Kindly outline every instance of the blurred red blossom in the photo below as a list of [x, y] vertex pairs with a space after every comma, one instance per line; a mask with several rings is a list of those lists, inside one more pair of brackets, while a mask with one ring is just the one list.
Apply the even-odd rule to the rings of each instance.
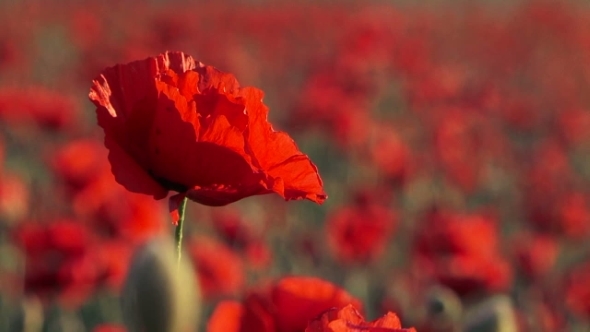
[[97, 140], [83, 139], [72, 141], [59, 148], [52, 157], [51, 162], [55, 173], [65, 187], [67, 196], [71, 199], [73, 212], [80, 217], [90, 221], [93, 225], [96, 232], [111, 237], [121, 237], [131, 241], [131, 244], [139, 244], [148, 237], [164, 231], [163, 212], [160, 206], [148, 197], [128, 192], [116, 183], [106, 158], [107, 151]]
[[202, 236], [188, 240], [188, 253], [195, 263], [198, 279], [203, 295], [206, 299], [210, 299], [230, 295], [237, 295], [242, 289], [245, 282], [244, 265], [240, 257], [224, 244], [209, 237]]
[[559, 198], [556, 209], [556, 217], [561, 227], [561, 229], [568, 237], [580, 239], [585, 238], [590, 232], [590, 204], [589, 197], [587, 194], [580, 192], [569, 192], [571, 193], [566, 193]]
[[555, 139], [547, 139], [538, 143], [533, 158], [533, 164], [525, 170], [524, 190], [525, 194], [525, 208], [528, 216], [527, 220], [538, 230], [558, 235], [564, 235], [572, 239], [580, 239], [590, 234], [590, 205], [588, 193], [579, 187], [580, 177], [574, 171], [568, 159], [567, 149]]
[[74, 129], [79, 120], [78, 110], [77, 106], [72, 98], [57, 91], [52, 91], [42, 87], [12, 88], [0, 88], [0, 118], [7, 123], [14, 124], [24, 124], [31, 123], [45, 129], [56, 130], [67, 130]]
[[213, 227], [226, 243], [236, 250], [242, 252], [245, 257], [247, 265], [255, 269], [263, 269], [269, 266], [272, 261], [272, 253], [265, 241], [266, 224], [257, 224], [252, 220], [246, 220], [238, 211], [230, 206], [223, 208], [217, 208], [212, 210], [211, 221]]
[[373, 165], [382, 173], [385, 178], [401, 182], [407, 179], [414, 169], [412, 163], [410, 150], [405, 142], [404, 143], [399, 134], [390, 126], [385, 125], [373, 124], [374, 132], [374, 138], [372, 144], [370, 144], [370, 159]]
[[465, 193], [472, 193], [481, 187], [482, 178], [487, 165], [503, 165], [510, 156], [509, 146], [500, 128], [493, 125], [492, 118], [481, 116], [476, 109], [443, 106], [435, 108], [424, 122], [431, 122], [435, 127], [433, 147], [437, 160], [447, 179], [459, 186]]
[[4, 172], [0, 176], [0, 218], [10, 221], [15, 221], [19, 220], [25, 216], [30, 206], [30, 194], [29, 189], [25, 182], [18, 175]]
[[543, 276], [552, 269], [556, 261], [559, 251], [559, 246], [557, 240], [551, 236], [539, 234], [521, 234], [513, 240], [516, 261], [524, 274], [531, 279], [536, 279]]
[[262, 270], [271, 267], [271, 263], [273, 262], [273, 254], [271, 248], [264, 242], [262, 239], [249, 242], [245, 250], [245, 254], [248, 266], [254, 269], [258, 269]]
[[307, 156], [301, 153], [293, 141], [286, 133], [274, 131], [267, 119], [268, 109], [262, 102], [263, 92], [255, 88], [241, 88], [234, 76], [205, 65], [180, 52], [169, 52], [158, 56], [105, 69], [93, 82], [89, 97], [95, 103], [99, 125], [104, 129], [106, 145], [115, 178], [130, 191], [149, 194], [160, 200], [171, 190], [205, 205], [224, 205], [249, 196], [275, 192], [287, 200], [305, 198], [321, 204], [326, 198], [317, 169]]
[[112, 289], [117, 290], [122, 286], [128, 271], [133, 252], [134, 245], [119, 238], [118, 239], [108, 240], [104, 240], [97, 246], [92, 248], [91, 261], [94, 264], [103, 268], [101, 279], [102, 284]]
[[311, 321], [304, 332], [360, 332], [364, 331], [369, 332], [416, 332], [415, 328], [402, 328], [399, 318], [393, 313], [389, 312], [384, 316], [372, 322], [366, 322], [360, 313], [350, 304], [345, 307], [340, 309], [330, 309], [317, 318]]
[[426, 215], [426, 219], [420, 226], [414, 246], [417, 257], [415, 262], [422, 275], [429, 275], [461, 295], [467, 295], [482, 291], [490, 292], [504, 290], [510, 285], [512, 278], [512, 271], [508, 262], [504, 259], [499, 251], [495, 218], [477, 214], [466, 215], [445, 211], [435, 210]]
[[44, 224], [32, 222], [21, 223], [14, 233], [15, 242], [21, 247], [26, 255], [26, 273], [24, 281], [25, 291], [39, 296], [44, 299], [49, 299], [57, 295], [67, 303], [82, 303], [89, 296], [96, 286], [101, 276], [103, 266], [97, 264], [90, 260], [91, 251], [96, 240], [83, 224], [70, 220], [58, 220]]
[[588, 109], [576, 108], [571, 108], [563, 111], [558, 114], [557, 124], [560, 135], [564, 138], [566, 142], [572, 145], [577, 145], [586, 142], [590, 139], [590, 112]]
[[255, 230], [252, 222], [248, 222], [238, 211], [230, 208], [223, 208], [210, 211], [212, 214], [211, 219], [212, 225], [216, 230], [229, 244], [234, 245], [240, 248], [246, 246], [255, 236]]
[[72, 140], [63, 146], [53, 154], [51, 162], [56, 175], [73, 191], [81, 190], [100, 177], [104, 170], [108, 170], [108, 165], [105, 160], [107, 155], [106, 149], [96, 140], [86, 139], [82, 140]]
[[224, 301], [218, 304], [207, 325], [207, 332], [249, 332], [303, 332], [309, 321], [330, 308], [342, 308], [350, 304], [357, 308], [362, 308], [361, 303], [345, 291], [333, 284], [318, 278], [308, 277], [285, 277], [272, 284], [250, 293], [243, 302], [231, 301]]
[[449, 179], [456, 183], [467, 192], [471, 192], [476, 188], [480, 170], [480, 163], [475, 154], [477, 150], [477, 143], [473, 138], [473, 120], [463, 110], [455, 109], [447, 109], [444, 116], [437, 125], [434, 145], [436, 149], [437, 156], [442, 168]]
[[385, 247], [395, 228], [396, 224], [396, 215], [393, 211], [375, 202], [373, 195], [367, 192], [358, 192], [353, 203], [335, 210], [328, 216], [326, 226], [327, 237], [328, 243], [336, 259], [346, 263], [368, 263], [380, 258], [384, 251]]
[[5, 69], [3, 68], [17, 67], [19, 61], [21, 61], [20, 56], [21, 55], [18, 48], [18, 43], [14, 40], [14, 36], [8, 36], [2, 35], [0, 38], [0, 68]]

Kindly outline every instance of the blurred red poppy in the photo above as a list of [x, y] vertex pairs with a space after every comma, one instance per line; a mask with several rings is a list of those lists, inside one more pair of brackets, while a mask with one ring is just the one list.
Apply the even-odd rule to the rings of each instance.
[[310, 320], [331, 308], [341, 308], [350, 304], [357, 308], [362, 308], [361, 302], [330, 282], [318, 278], [308, 277], [285, 277], [270, 287], [261, 291], [252, 293], [247, 296], [243, 303], [232, 301], [226, 301], [219, 303], [209, 320], [207, 331], [212, 332], [222, 331], [227, 332], [246, 332], [250, 331], [263, 332], [292, 332], [303, 331]]
[[415, 168], [411, 163], [411, 154], [408, 147], [394, 128], [388, 125], [384, 125], [374, 124], [372, 127], [374, 131], [374, 140], [370, 146], [369, 158], [374, 165], [385, 178], [403, 183]]
[[22, 249], [26, 257], [26, 273], [24, 277], [25, 293], [32, 293], [43, 299], [48, 299], [59, 293], [60, 301], [74, 305], [81, 304], [94, 290], [101, 274], [102, 266], [89, 260], [92, 246], [96, 245], [96, 240], [83, 224], [69, 220], [59, 220], [45, 224], [28, 221], [24, 222], [13, 232], [15, 241]]
[[559, 254], [559, 244], [555, 238], [544, 234], [530, 234], [524, 233], [518, 235], [514, 240], [514, 253], [516, 261], [521, 270], [526, 277], [533, 280], [543, 276], [550, 271], [553, 267]]
[[60, 130], [65, 131], [71, 129], [77, 129], [76, 124], [79, 128], [78, 109], [74, 101], [71, 97], [58, 92], [39, 87], [13, 88], [14, 87], [7, 88], [5, 87], [0, 89], [0, 119], [12, 125], [21, 125], [29, 123], [48, 130]]
[[176, 191], [201, 204], [214, 206], [225, 205], [249, 196], [275, 192], [287, 200], [304, 198], [321, 204], [326, 198], [317, 169], [307, 156], [300, 152], [294, 142], [286, 133], [274, 131], [267, 119], [268, 108], [262, 102], [263, 92], [256, 88], [240, 87], [234, 76], [203, 64], [180, 52], [168, 52], [155, 57], [105, 69], [93, 82], [89, 96], [96, 106], [98, 123], [104, 129], [106, 146], [109, 150], [109, 158], [116, 180], [130, 191], [148, 194], [157, 199], [164, 198], [170, 190]]
[[304, 332], [357, 332], [361, 331], [372, 332], [415, 332], [415, 328], [410, 328], [406, 329], [401, 327], [401, 323], [398, 317], [393, 313], [389, 312], [384, 316], [372, 322], [365, 322], [363, 317], [351, 304], [341, 309], [333, 308], [324, 313], [319, 317], [310, 322]]
[[57, 177], [65, 187], [67, 197], [70, 201], [73, 209], [78, 217], [91, 222], [95, 232], [115, 238], [123, 238], [131, 245], [140, 243], [147, 238], [164, 230], [164, 225], [161, 221], [164, 215], [160, 206], [147, 196], [130, 193], [115, 182], [106, 158], [107, 151], [101, 143], [90, 139], [72, 141], [55, 151], [51, 161], [55, 173]]
[[30, 202], [30, 193], [27, 184], [18, 175], [4, 172], [0, 176], [0, 217], [3, 222], [17, 221], [24, 216], [25, 216], [29, 208]]
[[482, 214], [474, 214], [464, 215], [447, 211], [435, 210], [428, 214], [417, 235], [414, 245], [416, 255], [414, 261], [421, 275], [429, 275], [434, 279], [452, 289], [461, 296], [466, 296], [481, 291], [493, 292], [506, 289], [510, 286], [512, 279], [512, 271], [510, 266], [500, 253], [496, 219]]
[[256, 236], [254, 227], [255, 223], [248, 220], [241, 216], [239, 211], [230, 208], [229, 206], [224, 208], [214, 209], [211, 210], [211, 222], [212, 226], [223, 239], [229, 244], [238, 248], [245, 248], [249, 242], [253, 240]]
[[234, 295], [241, 291], [245, 281], [243, 262], [237, 254], [224, 244], [209, 237], [202, 236], [189, 240], [188, 251], [196, 266], [198, 279], [204, 298], [209, 299], [224, 295]]
[[275, 320], [271, 311], [272, 305], [266, 294], [251, 293], [247, 296], [243, 302], [233, 301], [223, 301], [218, 304], [208, 320], [207, 327], [207, 332], [277, 332]]
[[59, 178], [70, 190], [75, 191], [85, 188], [101, 174], [106, 167], [108, 172], [108, 165], [105, 160], [106, 155], [106, 151], [102, 145], [95, 140], [87, 139], [82, 139], [78, 140], [72, 140], [63, 146], [52, 155], [51, 164], [55, 173]]
[[340, 208], [332, 213], [328, 218], [327, 223], [327, 238], [330, 248], [338, 260], [344, 263], [368, 263], [376, 260], [381, 257], [386, 247], [388, 241], [397, 223], [395, 212], [374, 202], [375, 198], [369, 193], [357, 193], [354, 204]]

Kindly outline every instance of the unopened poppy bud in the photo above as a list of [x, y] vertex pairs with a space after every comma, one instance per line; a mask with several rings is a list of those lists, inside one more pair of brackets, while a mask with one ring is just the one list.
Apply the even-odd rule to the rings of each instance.
[[174, 245], [169, 239], [160, 238], [152, 240], [139, 249], [132, 260], [130, 270], [126, 280], [122, 295], [123, 318], [130, 332], [179, 332], [194, 331], [196, 327], [201, 305], [198, 288], [195, 284], [194, 271], [190, 263], [183, 259], [177, 264]]

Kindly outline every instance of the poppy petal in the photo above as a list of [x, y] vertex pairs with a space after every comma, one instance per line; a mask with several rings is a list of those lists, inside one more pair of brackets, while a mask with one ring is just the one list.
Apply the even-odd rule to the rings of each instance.
[[273, 189], [287, 200], [305, 198], [320, 204], [328, 197], [323, 190], [323, 184], [316, 167], [307, 156], [301, 153], [294, 142], [286, 133], [274, 131], [267, 120], [268, 109], [262, 102], [263, 92], [255, 88], [243, 88], [241, 94], [246, 101], [246, 108], [249, 118], [249, 125], [248, 146], [260, 168], [265, 169], [270, 177], [274, 179], [275, 186]]
[[105, 136], [105, 145], [109, 150], [108, 158], [111, 164], [111, 169], [116, 181], [124, 186], [129, 191], [151, 195], [156, 199], [161, 199], [167, 196], [168, 190], [163, 187], [157, 182], [130, 156], [122, 149], [118, 143], [109, 136]]
[[245, 313], [245, 308], [240, 302], [234, 301], [221, 301], [216, 307], [207, 324], [207, 332], [241, 332], [241, 322]]

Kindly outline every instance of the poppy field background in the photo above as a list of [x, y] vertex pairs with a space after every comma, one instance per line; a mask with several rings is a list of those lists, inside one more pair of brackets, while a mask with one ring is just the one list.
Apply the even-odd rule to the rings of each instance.
[[[0, 331], [17, 331], [23, 324], [35, 331], [122, 331], [118, 297], [134, 250], [151, 237], [175, 232], [164, 200], [128, 192], [114, 180], [93, 106], [87, 98], [91, 82], [104, 68], [176, 50], [192, 55], [195, 59], [236, 76], [241, 85], [262, 88], [274, 128], [288, 132], [319, 169], [328, 198], [322, 206], [303, 201], [287, 202], [273, 195], [253, 196], [221, 208], [188, 203], [184, 248], [194, 264], [202, 296], [202, 331], [221, 300], [246, 301], [258, 286], [289, 276], [319, 277], [341, 287], [361, 303], [363, 314], [369, 321], [394, 311], [404, 326], [423, 331], [453, 331], [477, 327], [487, 314], [522, 331], [587, 331], [590, 327], [590, 18], [590, 7], [578, 2], [529, 1], [515, 2], [432, 2], [419, 5], [382, 1], [335, 1], [307, 2], [227, 1], [213, 4], [184, 1], [30, 1], [0, 1]], [[277, 332], [293, 329], [277, 323]]]

